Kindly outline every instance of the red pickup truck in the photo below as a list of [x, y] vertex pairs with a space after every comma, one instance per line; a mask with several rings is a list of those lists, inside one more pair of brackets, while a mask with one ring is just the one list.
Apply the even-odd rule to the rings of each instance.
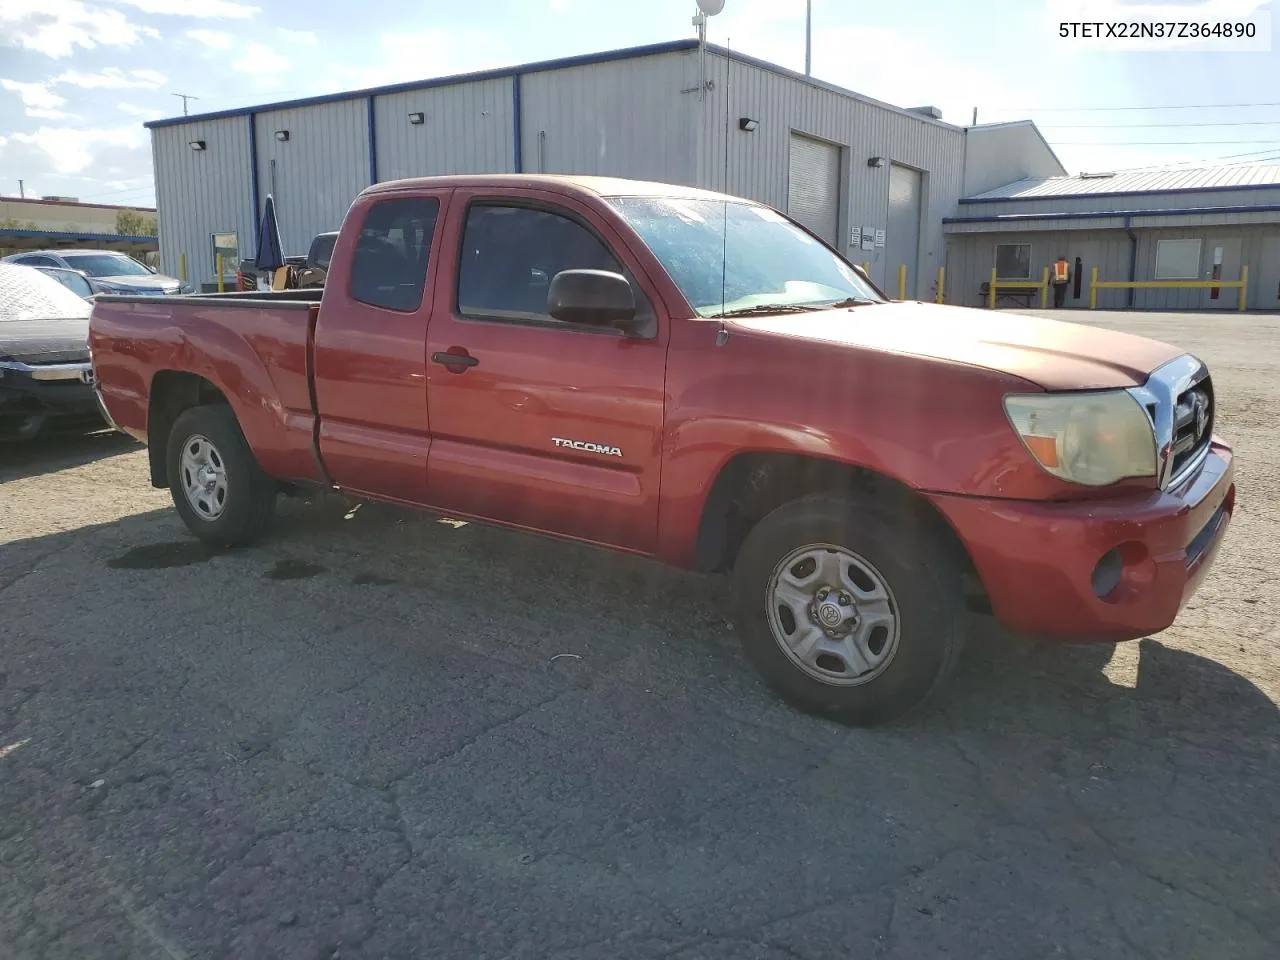
[[103, 406], [117, 427], [149, 444], [151, 484], [170, 488], [176, 509], [195, 536], [215, 544], [244, 544], [267, 529], [278, 493], [308, 484], [596, 544], [735, 579], [737, 623], [746, 654], [776, 692], [803, 708], [857, 723], [885, 721], [923, 701], [944, 679], [960, 653], [967, 611], [984, 608], [1015, 631], [1079, 642], [1128, 640], [1167, 628], [1208, 571], [1235, 506], [1232, 450], [1215, 436], [1213, 383], [1201, 361], [1170, 345], [1091, 327], [990, 311], [888, 300], [860, 270], [802, 226], [763, 204], [685, 187], [600, 178], [499, 175], [405, 180], [370, 186], [355, 199], [342, 224], [323, 291], [100, 299], [91, 312], [90, 346]]

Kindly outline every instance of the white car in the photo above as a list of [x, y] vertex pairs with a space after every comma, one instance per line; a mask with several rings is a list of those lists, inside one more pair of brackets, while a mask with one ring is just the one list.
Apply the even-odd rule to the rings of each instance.
[[119, 295], [172, 295], [194, 293], [194, 288], [176, 278], [160, 275], [144, 264], [125, 254], [111, 251], [84, 249], [60, 249], [54, 250], [30, 251], [11, 255], [2, 261], [28, 266], [60, 268], [74, 270], [94, 280], [98, 292]]

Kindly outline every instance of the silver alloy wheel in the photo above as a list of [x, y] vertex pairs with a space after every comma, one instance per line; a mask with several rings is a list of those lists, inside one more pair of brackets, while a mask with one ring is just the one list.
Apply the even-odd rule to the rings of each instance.
[[221, 516], [226, 506], [228, 487], [225, 463], [220, 453], [210, 440], [202, 435], [191, 435], [184, 442], [180, 464], [182, 486], [188, 502], [199, 517], [211, 522]]
[[776, 565], [770, 579], [766, 598], [768, 621], [778, 646], [806, 676], [833, 686], [856, 686], [873, 680], [886, 669], [899, 647], [900, 619], [897, 603], [887, 581], [868, 560], [845, 548], [829, 544], [810, 544], [793, 550]]

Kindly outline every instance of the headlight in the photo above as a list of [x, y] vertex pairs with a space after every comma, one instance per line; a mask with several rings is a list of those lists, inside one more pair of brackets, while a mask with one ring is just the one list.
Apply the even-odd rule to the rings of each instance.
[[1141, 406], [1126, 390], [1090, 393], [1009, 395], [1004, 402], [1006, 412], [1013, 427], [1030, 453], [1046, 472], [1070, 482], [1091, 486], [1103, 486], [1125, 478], [1155, 476], [1157, 459], [1155, 435], [1151, 421]]

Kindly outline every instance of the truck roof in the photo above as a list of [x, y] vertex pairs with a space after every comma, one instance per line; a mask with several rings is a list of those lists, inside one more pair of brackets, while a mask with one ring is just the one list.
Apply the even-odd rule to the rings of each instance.
[[687, 199], [724, 200], [756, 204], [748, 199], [684, 185], [634, 179], [583, 175], [530, 174], [478, 174], [474, 175], [444, 175], [384, 181], [363, 189], [364, 194], [397, 192], [448, 187], [540, 187], [564, 193], [586, 193], [601, 197], [675, 197]]

